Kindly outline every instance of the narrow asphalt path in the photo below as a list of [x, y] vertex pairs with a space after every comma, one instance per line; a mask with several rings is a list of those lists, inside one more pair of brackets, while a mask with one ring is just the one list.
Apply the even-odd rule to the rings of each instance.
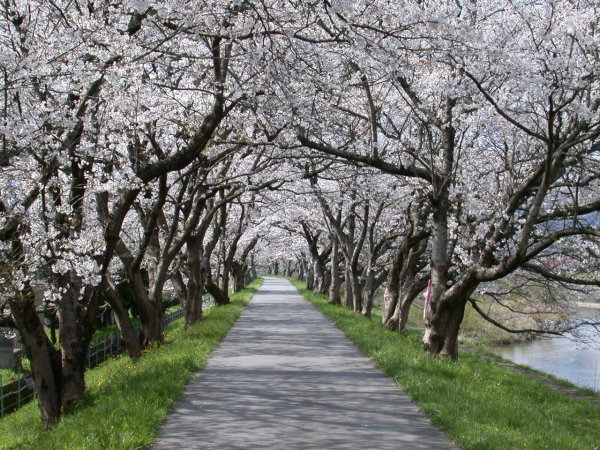
[[266, 278], [262, 287], [209, 361], [206, 369], [198, 373], [160, 431], [154, 449], [204, 448], [215, 449], [305, 449], [309, 448], [382, 449], [438, 449], [455, 448], [439, 430], [432, 425], [427, 417], [418, 411], [414, 403], [398, 389], [393, 381], [382, 374], [334, 325], [301, 296], [286, 279]]

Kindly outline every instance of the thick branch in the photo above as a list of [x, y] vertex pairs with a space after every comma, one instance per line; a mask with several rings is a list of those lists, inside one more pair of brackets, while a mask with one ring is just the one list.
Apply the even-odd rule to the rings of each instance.
[[521, 266], [526, 270], [536, 273], [548, 279], [565, 283], [580, 285], [595, 286], [600, 286], [600, 280], [596, 279], [585, 279], [567, 276], [560, 275], [553, 272], [537, 264], [528, 263]]
[[497, 321], [493, 319], [480, 309], [475, 299], [470, 298], [469, 300], [474, 309], [487, 321], [499, 328], [507, 332], [514, 334], [521, 334], [525, 333], [534, 334], [548, 334], [560, 336], [564, 334], [568, 330], [562, 331], [552, 331], [537, 329], [513, 329], [509, 328]]
[[388, 163], [378, 158], [374, 158], [358, 154], [335, 148], [327, 144], [316, 142], [306, 137], [299, 133], [297, 136], [301, 144], [306, 147], [334, 156], [344, 159], [350, 162], [376, 168], [385, 173], [393, 175], [404, 176], [426, 180], [431, 182], [435, 177], [427, 170], [416, 167], [407, 167], [403, 165], [396, 165]]

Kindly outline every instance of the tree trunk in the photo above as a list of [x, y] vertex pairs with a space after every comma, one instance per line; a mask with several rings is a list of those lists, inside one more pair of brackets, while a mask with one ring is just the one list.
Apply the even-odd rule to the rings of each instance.
[[371, 318], [371, 316], [374, 299], [376, 287], [375, 284], [375, 275], [373, 269], [369, 267], [367, 274], [365, 285], [365, 299], [362, 311], [363, 316]]
[[41, 412], [41, 416], [45, 427], [57, 421], [61, 412], [61, 398], [60, 388], [61, 368], [60, 353], [53, 346], [49, 340], [35, 308], [35, 302], [32, 290], [28, 287], [22, 294], [22, 298], [11, 297], [8, 301], [22, 341], [25, 345], [26, 351], [31, 363], [34, 382]]
[[186, 306], [184, 310], [185, 325], [188, 326], [193, 324], [201, 320], [203, 315], [203, 295], [204, 291], [200, 283], [197, 288], [195, 282], [190, 282], [190, 292], [187, 298]]
[[440, 304], [440, 306], [433, 316], [431, 322], [426, 329], [424, 340], [424, 348], [430, 354], [436, 356], [449, 356], [453, 359], [457, 359], [458, 355], [458, 334], [460, 326], [464, 316], [465, 303], [458, 302], [453, 304], [446, 302]]
[[223, 306], [229, 304], [230, 300], [229, 296], [225, 294], [221, 288], [209, 278], [206, 283], [206, 290], [211, 294], [215, 301], [215, 305], [219, 306]]
[[107, 276], [104, 281], [103, 288], [107, 300], [114, 312], [117, 318], [117, 325], [121, 335], [123, 343], [131, 359], [135, 361], [140, 355], [141, 349], [137, 333], [133, 326], [129, 313], [124, 300], [113, 280]]
[[353, 303], [353, 310], [360, 313], [362, 310], [362, 288], [359, 274], [352, 270], [351, 273], [351, 284]]
[[257, 271], [254, 259], [254, 255], [252, 253], [250, 256], [250, 263], [249, 276], [250, 280], [253, 280], [257, 278]]
[[410, 309], [414, 300], [416, 297], [416, 295], [412, 296], [407, 295], [402, 297], [403, 298], [398, 309], [398, 327], [397, 332], [403, 333], [406, 329], [409, 317]]
[[155, 301], [151, 301], [140, 310], [141, 328], [140, 339], [143, 348], [147, 348], [153, 344], [162, 343], [164, 339], [164, 312], [162, 308], [162, 302]]
[[330, 288], [331, 282], [331, 274], [330, 270], [325, 269], [324, 274], [318, 288], [317, 289], [317, 293], [322, 294], [327, 294]]
[[172, 284], [177, 296], [179, 302], [183, 309], [183, 307], [186, 301], [187, 295], [187, 287], [180, 271], [176, 269], [173, 273], [170, 278]]
[[345, 277], [345, 303], [344, 303], [347, 308], [353, 308], [354, 304], [353, 296], [352, 283], [352, 277], [350, 273], [350, 269], [346, 266]]
[[246, 273], [245, 271], [241, 271], [235, 275], [234, 276], [234, 292], [239, 292], [244, 289], [246, 280]]
[[323, 286], [325, 281], [324, 279], [325, 275], [325, 271], [323, 266], [318, 259], [315, 259], [313, 263], [313, 271], [314, 275], [313, 284], [313, 289], [316, 294], [323, 294], [327, 291], [322, 291]]
[[299, 262], [300, 269], [299, 270], [299, 275], [298, 277], [300, 281], [306, 281], [306, 271], [307, 273], [306, 263], [304, 257], [301, 257], [301, 258]]
[[[59, 333], [62, 371], [61, 376], [61, 413], [70, 413], [77, 402], [82, 397], [85, 390], [85, 382], [84, 375], [86, 359], [92, 334], [92, 325], [95, 321], [97, 310], [93, 305], [98, 303], [93, 297], [93, 288], [89, 287], [83, 288], [81, 278], [73, 271], [59, 277], [58, 284], [65, 290], [58, 303], [59, 323]], [[88, 311], [82, 306], [88, 304]], [[85, 318], [83, 314], [89, 315]]]
[[329, 293], [329, 304], [341, 304], [341, 292], [340, 294], [341, 283], [339, 271], [339, 257], [339, 242], [335, 236], [332, 243], [331, 262], [331, 283]]
[[400, 246], [396, 251], [389, 270], [386, 287], [384, 294], [384, 313], [382, 317], [382, 325], [394, 331], [398, 331], [398, 318], [394, 317], [396, 312], [400, 295], [400, 281], [402, 266], [404, 260], [405, 250], [405, 246]]
[[34, 294], [30, 287], [23, 291], [21, 297], [9, 300], [12, 314], [30, 359], [43, 422], [46, 427], [57, 421], [61, 414], [70, 412], [77, 400], [82, 397], [85, 387], [84, 377], [85, 361], [92, 332], [91, 323], [97, 312], [96, 301], [92, 296], [94, 291], [90, 288], [83, 289], [83, 302], [82, 300], [82, 280], [72, 271], [57, 279], [58, 285], [65, 290], [58, 303], [59, 323], [59, 337], [62, 345], [59, 352], [52, 345], [36, 310]]
[[384, 313], [382, 317], [382, 325], [387, 328], [393, 331], [398, 331], [398, 323], [399, 317], [396, 313], [398, 310], [398, 303], [400, 295], [399, 276], [391, 272], [395, 269], [393, 267], [388, 279], [388, 281], [384, 295]]
[[[423, 339], [424, 348], [431, 355], [448, 355], [453, 358], [457, 358], [456, 343], [458, 331], [464, 312], [464, 306], [466, 302], [466, 296], [458, 292], [456, 285], [449, 290], [448, 286], [449, 252], [449, 232], [448, 228], [449, 190], [450, 183], [442, 183], [439, 187], [435, 187], [431, 195], [433, 230], [432, 228], [431, 275], [432, 286], [429, 301], [429, 311], [426, 311], [426, 329]], [[443, 160], [444, 164], [441, 175], [446, 179], [451, 180], [454, 159], [455, 131], [452, 125], [452, 113], [453, 101], [447, 97], [445, 113], [448, 123], [442, 131], [443, 137]]]
[[246, 268], [244, 264], [237, 261], [233, 261], [231, 267], [231, 271], [233, 279], [233, 292], [239, 292], [244, 289], [244, 285], [246, 277]]
[[313, 291], [314, 291], [315, 287], [314, 276], [314, 265], [308, 265], [307, 264], [308, 268], [306, 276], [306, 281], [307, 289]]
[[188, 284], [186, 290], [187, 294], [183, 308], [186, 327], [201, 320], [203, 312], [203, 298], [205, 282], [206, 282], [207, 264], [203, 259], [203, 250], [201, 241], [195, 238], [187, 239], [186, 245], [187, 247], [187, 260], [189, 275]]
[[427, 280], [421, 279], [413, 282], [406, 283], [402, 289], [403, 294], [401, 296], [397, 295], [396, 298], [396, 305], [392, 315], [382, 324], [393, 331], [397, 331], [401, 333], [405, 331], [408, 321], [411, 306], [415, 299], [425, 288], [427, 284]]
[[[231, 268], [229, 267], [225, 267], [223, 268], [222, 281], [222, 290], [225, 295], [228, 299], [229, 298], [229, 290], [230, 272]], [[229, 299], [226, 303], [228, 304], [229, 303]]]
[[50, 330], [50, 339], [52, 344], [54, 345], [58, 342], [57, 337], [58, 319], [56, 310], [54, 310], [49, 314]]
[[445, 356], [449, 356], [453, 359], [458, 358], [458, 334], [464, 315], [465, 306], [468, 300], [478, 285], [477, 281], [475, 281], [473, 273], [469, 273], [458, 282], [448, 289], [437, 304], [432, 306], [426, 325], [426, 329], [423, 341], [425, 350], [430, 354], [435, 356], [440, 355]]
[[75, 309], [76, 305], [66, 300], [64, 295], [59, 304], [59, 310], [60, 320], [59, 331], [62, 365], [61, 406], [62, 412], [67, 413], [71, 412], [76, 401], [80, 399], [85, 389], [84, 373], [85, 367], [85, 359], [87, 355], [89, 340], [82, 342], [77, 331], [77, 325]]
[[[126, 258], [122, 258], [127, 276], [131, 293], [139, 314], [141, 327], [139, 338], [142, 348], [146, 348], [153, 343], [161, 343], [163, 340], [163, 326], [162, 289], [158, 284], [158, 280], [155, 280], [155, 286], [151, 297], [148, 291], [147, 283], [144, 279], [143, 271], [140, 269], [133, 268], [130, 263]], [[164, 269], [160, 269], [161, 274]], [[158, 277], [163, 275], [157, 275]]]

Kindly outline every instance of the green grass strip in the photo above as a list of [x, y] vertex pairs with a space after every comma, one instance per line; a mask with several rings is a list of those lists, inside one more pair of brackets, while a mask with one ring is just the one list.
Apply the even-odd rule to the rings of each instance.
[[0, 420], [0, 448], [22, 449], [131, 449], [143, 447], [151, 444], [159, 427], [164, 421], [192, 376], [205, 366], [212, 350], [217, 347], [262, 283], [262, 278], [251, 283], [248, 288], [232, 296], [232, 303], [226, 306], [211, 308], [200, 322], [184, 330], [182, 319], [172, 324], [166, 331], [164, 344], [148, 351], [134, 365], [126, 355], [115, 358], [86, 373], [87, 390], [81, 404], [73, 414], [64, 417], [48, 431], [43, 431], [37, 402], [33, 402]]
[[419, 332], [409, 332], [403, 335], [389, 331], [380, 326], [377, 320], [370, 320], [344, 307], [328, 305], [326, 297], [307, 291], [304, 283], [290, 279], [302, 294], [341, 329], [347, 337], [377, 364], [380, 369], [395, 380], [418, 404], [421, 410], [429, 415], [432, 421], [463, 449], [597, 449], [600, 445], [600, 407], [587, 400], [575, 399], [550, 389], [544, 384], [526, 375], [517, 373], [494, 362], [463, 351], [457, 362], [444, 358], [431, 358], [424, 353]]

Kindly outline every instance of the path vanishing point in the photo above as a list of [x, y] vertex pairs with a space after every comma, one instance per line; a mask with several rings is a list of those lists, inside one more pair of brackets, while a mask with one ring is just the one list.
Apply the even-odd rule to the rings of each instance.
[[263, 285], [209, 361], [207, 367], [195, 376], [159, 433], [154, 449], [305, 449], [309, 448], [330, 449], [443, 449], [456, 448], [417, 408], [411, 400], [365, 356], [326, 318], [301, 296], [290, 282], [284, 279], [266, 277]]

